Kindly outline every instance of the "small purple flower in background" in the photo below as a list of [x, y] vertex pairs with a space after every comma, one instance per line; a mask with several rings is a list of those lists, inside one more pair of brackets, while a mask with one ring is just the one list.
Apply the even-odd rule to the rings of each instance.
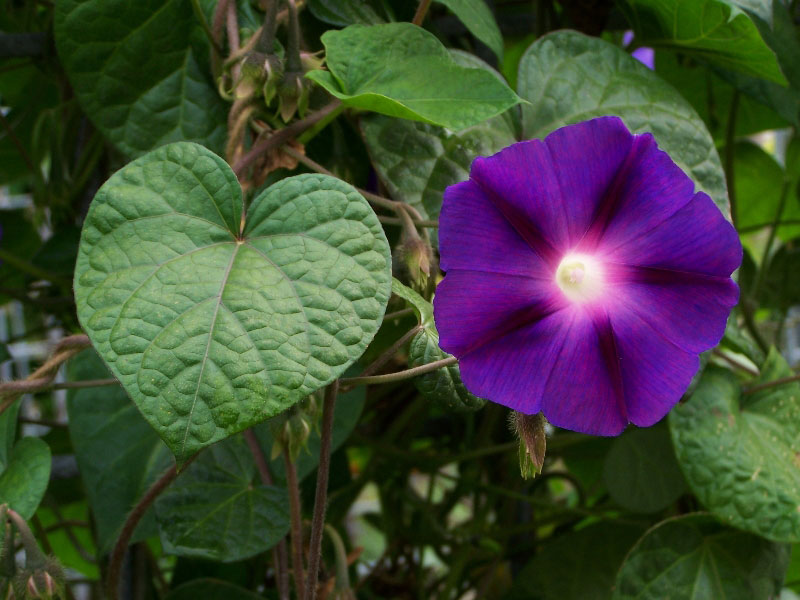
[[[635, 49], [631, 54], [632, 57], [638, 60], [650, 69], [654, 70], [654, 48], [643, 46]], [[628, 47], [632, 42], [634, 38], [634, 34], [632, 30], [627, 30], [623, 35], [623, 46]]]
[[559, 129], [543, 139], [517, 143], [496, 154], [473, 161], [469, 180], [446, 189], [440, 220], [441, 265], [446, 274], [433, 299], [441, 349], [458, 357], [463, 383], [474, 394], [526, 414], [541, 412], [553, 425], [596, 435], [618, 435], [629, 422], [648, 427], [662, 418], [681, 397], [699, 366], [698, 354], [718, 344], [731, 309], [738, 301], [738, 287], [729, 277], [743, 257], [737, 233], [706, 194], [694, 191], [694, 184], [656, 144], [651, 134], [632, 135], [618, 117], [603, 117]]

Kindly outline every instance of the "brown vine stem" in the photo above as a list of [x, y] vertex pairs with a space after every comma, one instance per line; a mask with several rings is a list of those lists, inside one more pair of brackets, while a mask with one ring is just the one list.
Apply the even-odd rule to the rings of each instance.
[[[377, 206], [391, 210], [400, 216], [397, 219], [397, 223], [402, 225], [407, 223], [406, 216], [415, 224], [421, 223], [423, 219], [417, 210], [409, 204], [402, 202], [389, 199], [360, 188], [356, 188], [368, 201]], [[311, 169], [316, 172], [341, 179], [331, 171], [307, 156], [288, 146], [284, 146], [283, 151]]]
[[250, 150], [246, 153], [233, 165], [233, 170], [240, 180], [244, 172], [262, 155], [281, 146], [315, 124], [323, 119], [329, 114], [338, 108], [341, 103], [337, 98], [312, 114], [295, 122], [284, 128], [273, 132], [267, 137], [256, 142]]
[[299, 485], [295, 463], [292, 459], [288, 444], [284, 442], [282, 446], [287, 485], [289, 494], [290, 504], [291, 536], [292, 562], [297, 598], [305, 597], [304, 574], [303, 545], [302, 511]]
[[422, 22], [423, 22], [431, 4], [431, 0], [420, 0], [418, 7], [414, 16], [411, 22], [415, 25], [421, 26]]
[[46, 388], [51, 385], [59, 367], [70, 358], [91, 345], [87, 335], [72, 335], [64, 338], [57, 344], [51, 357], [24, 380], [8, 382], [0, 384], [0, 414], [10, 407], [20, 396], [26, 393], [36, 392]]
[[[281, 539], [279, 543], [272, 549], [272, 555], [279, 595], [280, 600], [289, 600], [288, 554], [285, 539]], [[272, 485], [273, 481], [265, 455], [252, 429], [247, 429], [242, 433], [252, 455], [262, 482], [265, 485]]]
[[[109, 561], [106, 589], [108, 598], [112, 600], [119, 600], [119, 582], [124, 557], [131, 538], [137, 526], [148, 509], [162, 492], [175, 480], [178, 475], [177, 465], [173, 465], [157, 480], [151, 486], [131, 511], [124, 523], [121, 531], [112, 551]], [[184, 463], [182, 472], [197, 458], [199, 452], [192, 456]]]
[[422, 325], [417, 325], [402, 336], [390, 347], [363, 370], [359, 377], [370, 376], [376, 372], [383, 366], [413, 337], [423, 329]]
[[457, 357], [452, 356], [443, 359], [398, 372], [389, 374], [348, 378], [344, 378], [340, 380], [341, 385], [349, 387], [359, 385], [363, 385], [387, 383], [400, 381], [431, 372], [441, 368], [456, 364], [458, 361]]
[[792, 375], [753, 386], [743, 391], [744, 395], [752, 394], [766, 389], [800, 381], [800, 375]]
[[334, 410], [339, 384], [338, 379], [328, 386], [325, 391], [321, 432], [320, 455], [311, 532], [307, 576], [304, 600], [316, 600], [319, 568], [321, 555], [321, 549], [327, 503], [327, 492], [330, 463]]

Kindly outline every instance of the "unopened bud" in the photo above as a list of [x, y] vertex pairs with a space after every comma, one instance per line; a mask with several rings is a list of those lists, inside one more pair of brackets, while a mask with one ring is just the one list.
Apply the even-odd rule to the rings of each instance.
[[432, 256], [432, 251], [429, 244], [419, 236], [406, 239], [401, 249], [401, 257], [408, 272], [413, 287], [419, 290], [423, 290], [427, 288], [428, 283], [431, 272]]
[[546, 420], [542, 414], [527, 415], [514, 411], [511, 415], [511, 421], [512, 427], [519, 440], [519, 461], [521, 474], [524, 479], [534, 478], [542, 472], [546, 451]]
[[278, 111], [284, 122], [288, 122], [297, 112], [302, 118], [307, 110], [311, 87], [309, 80], [306, 80], [302, 72], [287, 72], [284, 77], [278, 89], [278, 98], [279, 102]]
[[301, 52], [300, 53], [300, 59], [303, 70], [306, 73], [313, 70], [320, 70], [325, 62], [325, 59], [321, 51], [316, 53]]

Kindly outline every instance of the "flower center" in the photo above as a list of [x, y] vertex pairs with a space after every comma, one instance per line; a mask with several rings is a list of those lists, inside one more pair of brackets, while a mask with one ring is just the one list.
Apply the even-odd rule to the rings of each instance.
[[555, 278], [556, 284], [569, 300], [576, 302], [584, 302], [592, 300], [599, 296], [603, 287], [603, 276], [601, 264], [591, 256], [580, 254], [568, 254], [561, 261], [556, 271]]

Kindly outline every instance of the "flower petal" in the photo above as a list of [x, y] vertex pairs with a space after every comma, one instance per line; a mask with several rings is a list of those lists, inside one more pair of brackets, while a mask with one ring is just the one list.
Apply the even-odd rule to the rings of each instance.
[[690, 201], [694, 193], [694, 183], [671, 159], [666, 153], [658, 149], [652, 134], [636, 135], [625, 163], [619, 170], [614, 182], [604, 194], [601, 205], [588, 231], [578, 247], [582, 251], [591, 253], [597, 250], [616, 248], [661, 224]]
[[617, 267], [613, 276], [617, 284], [611, 285], [605, 304], [612, 313], [627, 311], [636, 315], [678, 347], [685, 351], [699, 353], [714, 347], [722, 339], [730, 309], [738, 302], [739, 287], [729, 278], [642, 267]]
[[700, 366], [697, 354], [683, 351], [668, 340], [639, 317], [627, 310], [616, 310], [609, 315], [617, 346], [623, 381], [624, 396], [628, 419], [637, 426], [644, 427], [650, 426], [661, 420], [680, 399]]
[[445, 192], [440, 218], [439, 242], [442, 268], [446, 272], [452, 269], [462, 269], [540, 277], [551, 279], [553, 274], [549, 268], [514, 229], [497, 208], [493, 205], [475, 182], [467, 181], [448, 187]]
[[522, 236], [545, 260], [557, 262], [558, 256], [571, 249], [583, 235], [598, 209], [598, 204], [624, 162], [632, 143], [633, 137], [618, 117], [603, 117], [560, 129], [550, 134], [544, 141], [536, 140], [515, 144], [490, 157], [479, 157], [473, 163], [470, 174]]
[[643, 228], [638, 236], [613, 249], [606, 246], [610, 240], [604, 239], [600, 247], [605, 260], [640, 266], [647, 266], [727, 277], [740, 265], [742, 257], [742, 248], [736, 230], [723, 216], [710, 197], [701, 192], [694, 195], [690, 202], [650, 231]]
[[502, 337], [511, 331], [540, 320], [564, 307], [567, 301], [553, 282], [514, 275], [451, 269], [438, 287], [434, 299], [434, 315], [440, 338], [440, 348], [460, 358], [479, 347]]
[[474, 394], [526, 414], [533, 414], [541, 411], [542, 397], [547, 377], [559, 355], [572, 318], [570, 311], [558, 311], [536, 322], [514, 329], [460, 357], [459, 366], [462, 380], [467, 388]]

